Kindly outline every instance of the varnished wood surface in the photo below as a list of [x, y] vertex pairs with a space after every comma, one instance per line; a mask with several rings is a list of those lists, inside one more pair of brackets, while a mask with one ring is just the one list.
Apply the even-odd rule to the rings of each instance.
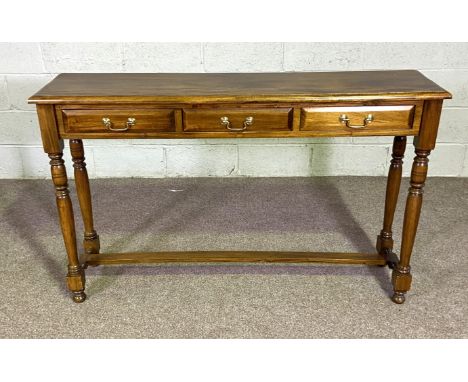
[[241, 129], [246, 118], [250, 117], [254, 118], [252, 124], [245, 129], [245, 132], [258, 131], [284, 130], [287, 131], [292, 128], [293, 112], [293, 108], [228, 108], [200, 109], [183, 109], [183, 127], [184, 131], [225, 132], [231, 132], [220, 122], [220, 118], [224, 116], [229, 118], [232, 128]]
[[195, 73], [141, 74], [103, 73], [61, 74], [30, 98], [28, 102], [61, 104], [65, 103], [152, 102], [218, 102], [303, 101], [336, 101], [350, 99], [386, 99], [399, 98], [438, 99], [451, 98], [450, 94], [417, 71], [411, 70], [391, 71], [316, 72], [300, 73]]
[[128, 118], [134, 118], [136, 122], [128, 131], [131, 132], [146, 132], [175, 131], [174, 110], [170, 109], [157, 109], [107, 110], [108, 109], [101, 110], [97, 109], [87, 110], [62, 109], [65, 132], [74, 133], [80, 132], [85, 133], [113, 133], [103, 123], [102, 119], [107, 118], [111, 119], [112, 127], [117, 129], [126, 128], [126, 122]]
[[67, 175], [62, 152], [53, 154], [49, 154], [52, 178], [55, 188], [56, 201], [63, 238], [68, 258], [68, 265], [67, 282], [68, 288], [72, 293], [73, 300], [76, 302], [83, 302], [86, 297], [84, 292], [85, 284], [85, 275], [80, 263], [77, 250], [74, 215], [72, 204], [69, 193]]
[[436, 100], [429, 102], [425, 102], [424, 111], [422, 117], [422, 128], [418, 136], [414, 139], [414, 146], [420, 149], [431, 150], [435, 148], [436, 141], [438, 132], [439, 123], [441, 115], [442, 109], [443, 100]]
[[[346, 132], [350, 135], [355, 134], [358, 130], [359, 134], [367, 133], [371, 135], [374, 131], [385, 132], [389, 135], [394, 135], [401, 131], [404, 135], [407, 130], [413, 129], [417, 132], [421, 118], [422, 104], [416, 105], [396, 105], [374, 106], [359, 106], [317, 107], [303, 108], [301, 115], [301, 130], [329, 132]], [[363, 127], [358, 129], [345, 126], [339, 119], [341, 115], [346, 115], [349, 119], [349, 125], [363, 125], [363, 121], [370, 113], [373, 117], [373, 121]]]
[[70, 140], [70, 150], [72, 158], [74, 170], [76, 189], [85, 230], [83, 246], [87, 253], [99, 253], [99, 237], [94, 229], [94, 223], [92, 207], [92, 201], [89, 182], [88, 173], [86, 167], [83, 144], [81, 140]]
[[[391, 136], [404, 135], [413, 136], [418, 134], [424, 102], [418, 100], [409, 102], [397, 101], [363, 102], [360, 107], [346, 102], [342, 107], [325, 104], [320, 106], [302, 107], [295, 104], [286, 105], [280, 104], [233, 105], [226, 107], [219, 105], [192, 105], [179, 109], [176, 105], [165, 108], [150, 106], [145, 107], [113, 104], [100, 107], [96, 105], [83, 106], [75, 105], [65, 105], [56, 107], [56, 117], [61, 137], [74, 139], [83, 138], [169, 138], [173, 139], [180, 138], [264, 138], [360, 136]], [[374, 114], [374, 121], [364, 128], [356, 129], [347, 127], [340, 123], [339, 116], [344, 113], [348, 115], [353, 123], [357, 123], [370, 113]], [[102, 117], [110, 117], [115, 127], [123, 127], [128, 116], [136, 118], [136, 125], [125, 131], [110, 131], [102, 123]], [[254, 118], [252, 125], [242, 131], [230, 131], [220, 123], [221, 116], [227, 116], [232, 123], [232, 127], [239, 128], [243, 126], [243, 121], [250, 116]]]
[[123, 132], [113, 132], [109, 131], [105, 132], [61, 132], [61, 137], [67, 139], [143, 139], [147, 138], [156, 139], [179, 139], [218, 138], [299, 138], [322, 137], [362, 136], [395, 136], [399, 135], [414, 136], [419, 132], [408, 129], [403, 132], [402, 130], [394, 130], [386, 129], [369, 131], [356, 129], [351, 132], [347, 130], [325, 131], [321, 130], [311, 131], [275, 130], [253, 131], [247, 130], [240, 132], [218, 131], [206, 131], [158, 132], [151, 130], [136, 132], [130, 130]]
[[318, 263], [355, 264], [380, 265], [385, 265], [386, 261], [384, 257], [378, 254], [349, 253], [293, 252], [242, 251], [190, 251], [186, 252], [164, 252], [122, 253], [84, 254], [84, 263], [88, 265], [101, 265], [141, 263], [191, 263], [216, 262], [283, 263]]
[[382, 254], [385, 255], [392, 252], [393, 248], [393, 236], [392, 227], [400, 189], [402, 175], [403, 159], [406, 147], [407, 138], [403, 136], [398, 136], [394, 138], [392, 150], [392, 158], [389, 169], [387, 182], [385, 202], [383, 227], [377, 241], [377, 251]]
[[59, 136], [54, 110], [54, 105], [36, 105], [37, 114], [39, 122], [42, 141], [44, 152], [51, 154], [53, 153], [55, 154], [63, 152], [64, 145], [63, 141]]
[[410, 271], [410, 258], [412, 253], [421, 211], [425, 182], [427, 174], [430, 150], [422, 150], [416, 147], [416, 156], [414, 157], [408, 193], [405, 210], [403, 225], [400, 259], [392, 274], [392, 278], [394, 289], [393, 301], [397, 303], [403, 303], [405, 299], [405, 293], [410, 289], [412, 277]]

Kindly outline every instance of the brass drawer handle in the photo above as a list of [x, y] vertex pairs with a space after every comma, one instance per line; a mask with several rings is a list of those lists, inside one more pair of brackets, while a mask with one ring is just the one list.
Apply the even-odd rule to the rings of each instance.
[[220, 118], [221, 124], [225, 126], [228, 130], [233, 131], [242, 131], [247, 129], [247, 127], [252, 125], [253, 123], [253, 117], [250, 116], [245, 118], [244, 122], [243, 123], [243, 127], [241, 128], [235, 128], [231, 127], [231, 122], [230, 122], [228, 117], [225, 116]]
[[110, 118], [106, 117], [102, 118], [102, 120], [103, 123], [109, 130], [114, 131], [119, 131], [117, 132], [125, 131], [129, 129], [136, 124], [136, 120], [135, 118], [131, 118], [129, 117], [126, 122], [126, 127], [122, 128], [112, 128], [113, 124]]
[[374, 118], [372, 114], [368, 114], [363, 120], [363, 124], [361, 125], [352, 125], [349, 123], [349, 119], [347, 115], [346, 114], [342, 114], [339, 118], [339, 120], [341, 123], [346, 125], [346, 127], [351, 128], [357, 129], [366, 127], [369, 124], [374, 120]]

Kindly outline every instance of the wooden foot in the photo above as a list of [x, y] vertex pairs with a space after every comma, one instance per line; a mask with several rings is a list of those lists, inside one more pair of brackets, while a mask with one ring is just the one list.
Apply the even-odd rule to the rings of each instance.
[[394, 292], [394, 293], [392, 297], [392, 301], [397, 304], [403, 304], [405, 301], [405, 293], [401, 292]]
[[392, 278], [392, 282], [394, 289], [394, 294], [392, 299], [395, 303], [402, 304], [405, 300], [405, 293], [410, 289], [411, 285], [412, 277], [410, 273], [410, 266], [403, 267], [399, 264], [393, 269]]
[[80, 292], [73, 292], [72, 298], [75, 303], [81, 303], [85, 301], [86, 299], [86, 294], [82, 291]]
[[384, 255], [392, 251], [393, 247], [394, 241], [392, 237], [385, 237], [385, 238], [378, 234], [376, 244], [376, 249], [379, 254]]
[[85, 253], [90, 254], [98, 254], [100, 251], [100, 241], [99, 236], [94, 230], [93, 233], [90, 235], [85, 234], [83, 245]]
[[69, 265], [68, 267], [67, 282], [68, 288], [72, 293], [73, 300], [76, 302], [83, 302], [86, 297], [84, 293], [85, 285], [85, 275], [83, 267], [80, 265]]

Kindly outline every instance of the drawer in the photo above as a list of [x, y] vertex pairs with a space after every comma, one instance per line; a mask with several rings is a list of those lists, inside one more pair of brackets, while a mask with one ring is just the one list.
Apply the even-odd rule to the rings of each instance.
[[288, 131], [292, 129], [293, 112], [293, 108], [234, 108], [230, 109], [218, 108], [212, 108], [208, 109], [183, 109], [183, 127], [184, 131], [193, 132], [247, 132], [272, 131]]
[[62, 112], [64, 128], [65, 132], [70, 133], [118, 133], [125, 134], [126, 132], [131, 133], [164, 132], [168, 132], [175, 131], [174, 114], [174, 109], [139, 109], [117, 110], [111, 109], [109, 110], [103, 109], [81, 110], [69, 109], [64, 109]]
[[408, 134], [412, 129], [415, 134], [419, 130], [419, 126], [421, 115], [422, 105], [386, 105], [384, 106], [357, 106], [335, 107], [313, 107], [301, 109], [301, 118], [300, 129], [305, 131], [330, 132], [334, 132], [341, 135], [387, 134], [393, 135], [399, 133]]

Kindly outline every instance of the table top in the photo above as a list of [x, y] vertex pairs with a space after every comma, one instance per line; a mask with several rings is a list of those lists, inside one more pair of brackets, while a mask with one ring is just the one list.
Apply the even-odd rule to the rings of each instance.
[[59, 75], [29, 99], [29, 103], [69, 103], [74, 102], [95, 103], [112, 101], [117, 102], [185, 102], [264, 101], [307, 101], [326, 100], [333, 101], [376, 98], [381, 99], [409, 98], [426, 99], [440, 99], [451, 98], [451, 94], [415, 70], [383, 71], [315, 72], [267, 73], [145, 73], [67, 73]]

